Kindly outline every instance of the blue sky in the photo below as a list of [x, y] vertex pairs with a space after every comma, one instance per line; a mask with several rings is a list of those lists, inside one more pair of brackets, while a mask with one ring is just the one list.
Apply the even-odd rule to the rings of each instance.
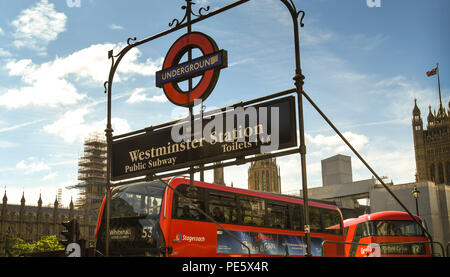
[[[110, 63], [106, 53], [112, 48], [116, 54], [124, 47], [128, 37], [144, 38], [168, 29], [173, 18], [183, 18], [182, 0], [159, 1], [79, 0], [79, 5], [70, 5], [69, 1], [0, 1], [0, 191], [6, 187], [9, 203], [19, 203], [23, 190], [28, 204], [35, 205], [41, 191], [44, 204], [53, 203], [57, 189], [77, 183], [77, 160], [83, 153], [83, 138], [93, 131], [104, 133], [106, 114], [106, 97], [102, 83], [107, 80]], [[449, 18], [450, 2], [446, 0], [381, 0], [381, 7], [369, 7], [365, 0], [295, 0], [296, 7], [305, 11], [304, 28], [300, 29], [302, 70], [306, 78], [304, 88], [325, 113], [353, 144], [379, 175], [386, 176], [396, 184], [414, 181], [415, 167], [411, 126], [411, 112], [416, 97], [424, 119], [428, 113], [428, 104], [437, 109], [438, 98], [436, 77], [426, 77], [425, 72], [432, 69], [439, 60], [443, 103], [448, 107], [449, 97], [450, 45]], [[217, 86], [205, 103], [207, 109], [221, 107], [293, 87], [294, 57], [292, 23], [285, 6], [277, 0], [255, 0], [194, 25], [193, 30], [203, 32], [214, 38], [220, 48], [228, 51], [229, 68], [222, 70]], [[172, 43], [183, 34], [184, 29], [130, 51], [119, 67], [113, 87], [113, 127], [116, 134], [166, 122], [187, 114], [187, 110], [173, 105], [165, 97], [161, 89], [155, 87], [154, 71], [160, 70], [162, 61]], [[321, 185], [321, 160], [337, 154], [352, 155], [353, 180], [369, 179], [372, 175], [343, 144], [309, 104], [305, 101], [304, 119], [307, 142], [308, 185], [313, 188]], [[300, 159], [297, 154], [279, 159], [283, 192], [294, 192], [300, 189]], [[240, 187], [246, 187], [248, 165], [225, 168], [225, 182]], [[198, 0], [194, 10], [209, 5], [214, 10], [233, 1]], [[63, 189], [63, 204], [68, 205], [71, 196], [76, 197], [77, 191]], [[206, 181], [212, 181], [212, 172], [206, 172]]]

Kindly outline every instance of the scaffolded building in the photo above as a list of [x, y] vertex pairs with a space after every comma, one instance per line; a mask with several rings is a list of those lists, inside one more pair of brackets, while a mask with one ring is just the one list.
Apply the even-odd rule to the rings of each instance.
[[79, 159], [78, 166], [78, 185], [74, 187], [85, 190], [81, 195], [83, 196], [75, 204], [81, 208], [98, 211], [105, 194], [107, 157], [107, 148], [106, 141], [102, 135], [98, 133], [93, 133], [84, 142], [84, 155]]

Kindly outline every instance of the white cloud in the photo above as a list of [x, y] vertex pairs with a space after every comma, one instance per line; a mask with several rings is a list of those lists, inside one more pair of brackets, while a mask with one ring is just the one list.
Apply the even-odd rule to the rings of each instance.
[[375, 49], [385, 42], [388, 38], [386, 35], [382, 34], [373, 35], [361, 34], [357, 34], [350, 36], [350, 39], [346, 40], [343, 41], [345, 42], [350, 42], [352, 47], [360, 48], [360, 49], [368, 51], [371, 51]]
[[[48, 133], [61, 137], [65, 142], [70, 144], [76, 141], [82, 141], [92, 133], [95, 132], [102, 132], [105, 128], [106, 124], [106, 120], [100, 121], [86, 122], [85, 117], [89, 115], [92, 111], [87, 107], [82, 107], [75, 110], [68, 111], [58, 120], [51, 124], [44, 126], [44, 130]], [[131, 128], [126, 120], [121, 118], [112, 118], [112, 126], [114, 130], [114, 136], [123, 133], [130, 132]]]
[[246, 64], [250, 62], [254, 62], [256, 60], [253, 58], [243, 58], [239, 60], [237, 60], [228, 64], [228, 67], [236, 66], [237, 65]]
[[[395, 184], [412, 182], [414, 179], [415, 166], [414, 153], [407, 144], [400, 147], [389, 139], [379, 137], [370, 140], [370, 145], [367, 138], [363, 135], [345, 132], [344, 135], [358, 151], [364, 159], [375, 171], [380, 176], [388, 176], [389, 182], [392, 178]], [[340, 142], [340, 138], [336, 136], [326, 136], [322, 135], [312, 136], [306, 133], [307, 153], [306, 157], [307, 167], [307, 180], [308, 188], [316, 187], [322, 185], [321, 165], [321, 160], [328, 158], [337, 154], [342, 154], [350, 156], [352, 161], [353, 180], [357, 181], [371, 178], [372, 174], [366, 167], [347, 146]], [[277, 163], [280, 167], [282, 190], [283, 193], [298, 193], [302, 186], [301, 177], [301, 170], [300, 155], [289, 155], [289, 156], [277, 158]]]
[[146, 102], [151, 102], [164, 103], [168, 101], [166, 96], [163, 94], [155, 95], [150, 97], [146, 94], [144, 93], [145, 89], [143, 88], [138, 88], [133, 91], [133, 92], [130, 97], [126, 100], [126, 102], [131, 104], [135, 103]]
[[[121, 73], [125, 75], [138, 74], [144, 76], [154, 76], [156, 71], [160, 69], [165, 58], [161, 57], [155, 61], [148, 59], [144, 63], [139, 63], [138, 60], [141, 56], [141, 52], [136, 48], [134, 48], [128, 52], [122, 61], [118, 68], [118, 73]], [[121, 44], [117, 46], [121, 48]], [[108, 72], [109, 74], [109, 69]]]
[[67, 16], [63, 13], [58, 12], [54, 9], [54, 5], [48, 2], [48, 0], [42, 0], [30, 8], [23, 10], [17, 18], [12, 22], [12, 26], [17, 29], [13, 35], [15, 39], [12, 44], [19, 48], [29, 48], [41, 52], [45, 51], [48, 44], [50, 42], [57, 39], [58, 35], [66, 30], [66, 26]]
[[311, 26], [307, 26], [309, 27], [301, 29], [301, 33], [300, 37], [302, 46], [309, 47], [318, 47], [318, 46], [328, 42], [333, 41], [336, 39], [336, 35], [334, 33], [325, 31], [322, 30]]
[[[383, 138], [379, 137], [373, 141], [361, 155], [379, 176], [387, 176], [389, 180], [393, 180], [395, 184], [414, 182], [415, 164], [414, 152], [409, 144], [403, 144], [399, 145], [388, 138]], [[372, 174], [358, 158], [352, 155], [353, 179], [358, 180], [370, 178]]]
[[94, 82], [102, 84], [107, 78], [110, 66], [110, 62], [108, 59], [107, 52], [115, 47], [113, 44], [96, 44], [86, 48], [82, 49], [71, 54], [66, 57], [62, 58], [57, 57], [54, 61], [42, 65], [41, 67], [51, 71], [61, 78], [73, 75], [77, 81], [81, 78], [85, 78]]
[[109, 29], [116, 30], [123, 30], [124, 28], [125, 27], [115, 24], [111, 24], [107, 27], [109, 27]]
[[90, 132], [86, 129], [87, 125], [84, 118], [89, 112], [88, 108], [84, 107], [74, 110], [68, 111], [64, 114], [62, 118], [49, 125], [44, 126], [44, 130], [49, 133], [62, 137], [66, 143], [72, 143], [78, 139], [82, 139]]
[[17, 144], [9, 141], [1, 140], [0, 140], [0, 148], [6, 148], [15, 147], [19, 145]]
[[54, 179], [56, 176], [57, 178], [58, 173], [57, 172], [53, 172], [51, 173], [50, 173], [42, 178], [42, 180], [45, 180], [43, 181]]
[[0, 95], [0, 104], [9, 108], [18, 108], [30, 105], [39, 106], [47, 106], [54, 107], [60, 105], [69, 105], [74, 104], [86, 96], [78, 93], [74, 85], [61, 77], [60, 73], [50, 63], [46, 63], [40, 66], [36, 65], [29, 58], [17, 61], [10, 61], [6, 66], [11, 76], [21, 76], [22, 81], [27, 85], [17, 88], [7, 89], [6, 93]]
[[[6, 67], [9, 71], [9, 75], [14, 76], [20, 76], [22, 80], [26, 85], [22, 87], [6, 89], [6, 92], [0, 95], [0, 105], [10, 108], [18, 108], [30, 105], [39, 106], [47, 106], [54, 107], [62, 105], [74, 105], [86, 96], [78, 92], [73, 82], [79, 83], [83, 80], [92, 83], [96, 86], [102, 85], [107, 79], [110, 67], [110, 62], [107, 55], [108, 51], [112, 49], [116, 52], [123, 48], [123, 44], [116, 45], [112, 44], [97, 44], [75, 52], [63, 58], [58, 57], [54, 60], [40, 65], [33, 63], [31, 59], [14, 60], [7, 63]], [[129, 51], [122, 61], [114, 78], [114, 82], [119, 82], [126, 79], [132, 74], [137, 74], [143, 76], [149, 76], [154, 75], [156, 70], [159, 69], [162, 62], [162, 58], [154, 62], [148, 58], [145, 62], [138, 62], [141, 52], [136, 48]], [[151, 98], [152, 101], [163, 101], [159, 95]]]
[[[52, 75], [56, 79], [61, 79], [73, 75], [77, 81], [81, 78], [85, 78], [91, 81], [102, 84], [108, 77], [111, 64], [107, 54], [109, 50], [113, 49], [114, 53], [118, 53], [124, 46], [123, 44], [96, 44], [86, 48], [82, 49], [62, 58], [56, 56], [55, 60], [38, 65], [34, 64], [31, 60], [25, 59], [18, 61], [13, 61], [7, 64], [7, 67], [10, 71], [9, 75], [16, 76], [22, 76], [22, 80], [27, 83], [32, 83], [47, 75]], [[115, 75], [114, 82], [121, 82], [121, 74], [137, 74], [145, 76], [149, 76], [154, 75], [159, 68], [162, 62], [162, 58], [154, 62], [149, 59], [142, 63], [138, 62], [141, 52], [135, 47], [125, 55], [117, 69], [117, 74]]]
[[173, 108], [171, 113], [170, 118], [173, 120], [183, 119], [189, 116], [189, 110], [183, 107], [177, 106]]
[[426, 117], [428, 113], [427, 105], [431, 103], [437, 103], [435, 96], [436, 96], [436, 92], [430, 88], [425, 88], [416, 81], [412, 80], [400, 75], [401, 76], [395, 76], [391, 78], [386, 78], [375, 82], [371, 89], [370, 88], [369, 93], [374, 95], [374, 97], [378, 97], [381, 95], [385, 96], [387, 99], [386, 113], [392, 118], [401, 119], [403, 123], [409, 125], [412, 114], [412, 110], [414, 106], [414, 99], [417, 98], [417, 103], [422, 113], [422, 117]]
[[73, 105], [86, 96], [79, 94], [73, 85], [65, 80], [61, 79], [56, 79], [52, 76], [48, 75], [48, 76], [33, 83], [33, 86], [27, 86], [16, 89], [8, 89], [5, 94], [0, 95], [0, 105], [5, 106], [8, 108], [21, 108], [29, 105], [55, 107], [59, 105]]
[[4, 32], [2, 28], [0, 26], [0, 36], [5, 34], [4, 33]]
[[42, 119], [38, 120], [37, 120], [29, 122], [19, 124], [12, 126], [1, 128], [0, 129], [0, 133], [10, 131], [23, 127], [27, 126], [43, 121]]
[[[305, 134], [306, 142], [318, 147], [323, 151], [327, 152], [331, 151], [334, 153], [348, 152], [350, 150], [349, 148], [338, 135], [329, 136], [325, 136], [321, 134], [314, 136], [308, 135], [310, 134]], [[361, 150], [364, 146], [368, 144], [369, 140], [365, 135], [353, 133], [354, 132], [344, 132], [343, 135], [350, 143], [356, 150]]]
[[8, 51], [3, 49], [4, 48], [0, 48], [0, 57], [7, 58], [11, 57], [14, 55]]
[[43, 162], [37, 162], [33, 161], [36, 159], [32, 158], [27, 158], [28, 161], [22, 160], [18, 163], [16, 164], [16, 168], [19, 169], [23, 169], [27, 175], [30, 174], [37, 172], [50, 170], [50, 167], [46, 164]]
[[35, 71], [37, 66], [33, 64], [31, 59], [23, 59], [19, 61], [18, 62], [12, 61], [7, 64], [6, 67], [10, 71], [9, 74], [13, 76], [18, 76], [23, 75], [23, 78], [25, 82], [29, 83], [31, 81], [26, 77], [31, 74]]

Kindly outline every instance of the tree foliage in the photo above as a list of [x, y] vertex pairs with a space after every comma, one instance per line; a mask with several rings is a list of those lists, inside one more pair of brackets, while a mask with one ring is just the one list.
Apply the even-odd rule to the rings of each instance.
[[8, 251], [10, 256], [14, 256], [16, 257], [28, 253], [42, 252], [51, 251], [64, 250], [64, 248], [59, 242], [55, 234], [50, 236], [44, 236], [38, 241], [30, 243], [26, 243], [20, 238], [14, 237], [10, 237], [8, 243], [9, 247]]

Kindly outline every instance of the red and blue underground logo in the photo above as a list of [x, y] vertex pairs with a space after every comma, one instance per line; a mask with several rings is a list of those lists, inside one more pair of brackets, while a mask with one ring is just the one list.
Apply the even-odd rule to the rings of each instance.
[[[156, 72], [156, 87], [162, 87], [168, 99], [174, 104], [187, 107], [192, 106], [196, 99], [205, 100], [210, 94], [216, 85], [219, 75], [221, 69], [227, 67], [227, 51], [223, 50], [219, 50], [218, 46], [212, 38], [200, 32], [192, 32], [182, 36], [172, 45], [167, 54], [164, 61], [162, 70]], [[200, 76], [201, 78], [197, 85], [189, 91], [183, 91], [178, 85], [179, 82], [194, 78]], [[196, 48], [200, 50], [203, 56], [180, 63], [180, 61], [187, 52]]]

